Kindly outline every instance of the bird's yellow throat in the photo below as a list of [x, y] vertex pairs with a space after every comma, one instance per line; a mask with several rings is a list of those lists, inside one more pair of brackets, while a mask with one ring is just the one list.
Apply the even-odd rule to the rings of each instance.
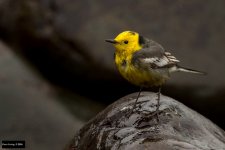
[[132, 58], [132, 54], [137, 51], [141, 49], [142, 47], [139, 43], [139, 34], [135, 32], [129, 31], [125, 31], [121, 33], [114, 39], [115, 43], [113, 44], [116, 50], [115, 55], [116, 56], [115, 59], [116, 64], [120, 64], [126, 61], [126, 63], [130, 63]]

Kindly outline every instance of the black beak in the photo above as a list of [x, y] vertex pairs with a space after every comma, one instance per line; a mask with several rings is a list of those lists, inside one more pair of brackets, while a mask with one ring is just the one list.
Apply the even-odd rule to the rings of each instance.
[[118, 42], [113, 39], [107, 39], [104, 41], [115, 44], [118, 43]]

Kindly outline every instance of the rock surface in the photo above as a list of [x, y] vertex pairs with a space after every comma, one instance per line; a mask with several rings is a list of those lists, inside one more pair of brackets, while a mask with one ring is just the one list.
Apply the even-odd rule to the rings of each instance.
[[142, 92], [135, 110], [130, 114], [131, 109], [135, 100], [137, 93], [132, 94], [124, 97], [112, 104], [85, 125], [76, 135], [67, 149], [85, 150], [86, 149], [110, 149], [114, 150], [118, 149], [135, 150], [141, 150], [145, 149], [154, 150], [158, 149], [163, 150], [172, 150], [176, 149], [183, 150], [225, 150], [225, 132], [209, 120], [182, 104], [171, 98], [162, 95], [161, 97], [159, 117], [159, 122], [157, 122], [156, 116], [151, 116], [151, 113], [154, 112], [156, 104], [156, 93]]

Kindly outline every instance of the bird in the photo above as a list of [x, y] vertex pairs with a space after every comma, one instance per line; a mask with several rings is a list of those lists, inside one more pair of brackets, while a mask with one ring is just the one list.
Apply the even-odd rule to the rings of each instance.
[[156, 109], [154, 115], [157, 114], [157, 119], [158, 117], [159, 108], [160, 104], [160, 100], [161, 88], [170, 77], [172, 73], [177, 72], [184, 72], [203, 75], [207, 73], [183, 67], [177, 64], [180, 62], [177, 58], [167, 51], [158, 43], [139, 34], [139, 33], [132, 31], [124, 31], [119, 34], [113, 39], [106, 39], [105, 41], [113, 44], [115, 48], [114, 58], [116, 66], [122, 76], [131, 83], [135, 85], [140, 87], [137, 97], [132, 108], [132, 112], [135, 109], [138, 99], [143, 88], [158, 87], [157, 98], [157, 104]]

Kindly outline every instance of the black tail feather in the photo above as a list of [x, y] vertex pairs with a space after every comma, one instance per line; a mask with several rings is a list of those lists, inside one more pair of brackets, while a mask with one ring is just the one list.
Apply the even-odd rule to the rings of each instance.
[[182, 72], [186, 72], [190, 73], [203, 75], [207, 75], [207, 73], [205, 72], [195, 70], [183, 67], [177, 66], [177, 70]]

